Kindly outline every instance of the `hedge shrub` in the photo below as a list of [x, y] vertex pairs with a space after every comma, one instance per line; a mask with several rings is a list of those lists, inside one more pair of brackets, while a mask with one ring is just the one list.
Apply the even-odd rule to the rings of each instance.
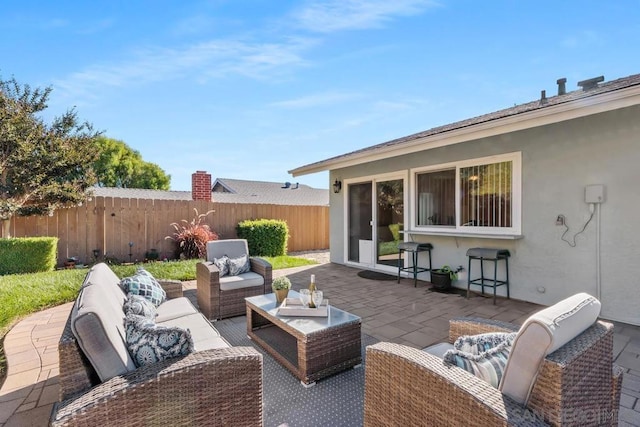
[[255, 256], [268, 256], [272, 257], [286, 255], [287, 253], [287, 243], [289, 236], [289, 230], [286, 222], [282, 220], [262, 219], [257, 220], [246, 220], [239, 223], [236, 228], [238, 237], [247, 240], [250, 255]]
[[58, 237], [31, 237], [29, 238], [0, 238], [0, 275], [32, 273], [37, 272], [50, 271], [54, 270], [57, 261], [56, 257], [57, 251]]

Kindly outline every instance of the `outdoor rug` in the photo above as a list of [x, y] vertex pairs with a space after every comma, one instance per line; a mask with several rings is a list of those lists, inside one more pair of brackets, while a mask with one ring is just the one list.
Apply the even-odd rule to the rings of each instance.
[[264, 423], [265, 427], [274, 427], [279, 426], [294, 427], [341, 426], [348, 427], [363, 426], [364, 374], [365, 347], [375, 343], [379, 340], [365, 334], [362, 335], [362, 347], [363, 363], [361, 367], [344, 371], [318, 381], [314, 386], [306, 388], [285, 368], [268, 355], [257, 345], [246, 337], [246, 316], [220, 320], [214, 324], [219, 333], [234, 346], [252, 346], [263, 354], [263, 379]]

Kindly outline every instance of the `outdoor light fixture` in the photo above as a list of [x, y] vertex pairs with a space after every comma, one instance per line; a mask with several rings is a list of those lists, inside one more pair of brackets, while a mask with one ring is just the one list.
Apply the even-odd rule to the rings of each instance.
[[336, 194], [340, 192], [342, 185], [341, 181], [340, 181], [337, 179], [336, 179], [333, 185], [333, 190]]
[[132, 248], [134, 245], [134, 243], [133, 242], [129, 242], [129, 255], [130, 261], [129, 261], [131, 264], [132, 260]]
[[97, 260], [100, 254], [100, 250], [99, 249], [95, 249], [91, 252], [93, 252], [94, 260]]

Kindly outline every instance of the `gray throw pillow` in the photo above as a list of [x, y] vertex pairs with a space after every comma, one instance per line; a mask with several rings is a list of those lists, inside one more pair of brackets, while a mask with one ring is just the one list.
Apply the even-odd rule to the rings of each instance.
[[156, 306], [143, 296], [131, 294], [128, 294], [127, 300], [123, 307], [125, 315], [128, 314], [133, 314], [137, 315], [142, 316], [151, 320], [154, 320], [157, 315]]
[[214, 266], [215, 264], [219, 271], [219, 277], [223, 277], [229, 273], [229, 263], [228, 265], [229, 258], [225, 255], [219, 258], [214, 258], [213, 260]]
[[133, 314], [128, 314], [125, 319], [126, 340], [127, 348], [136, 366], [138, 367], [158, 362], [167, 359], [186, 355], [194, 351], [194, 344], [189, 330], [176, 327], [166, 327], [157, 325], [151, 320], [142, 316], [138, 316]]
[[229, 271], [229, 275], [232, 276], [238, 275], [250, 271], [250, 265], [249, 258], [247, 255], [243, 255], [237, 258], [228, 258]]
[[134, 276], [126, 277], [120, 281], [120, 285], [126, 294], [127, 293], [143, 296], [156, 306], [156, 307], [166, 300], [166, 293], [162, 287], [149, 272], [141, 268], [140, 267]]

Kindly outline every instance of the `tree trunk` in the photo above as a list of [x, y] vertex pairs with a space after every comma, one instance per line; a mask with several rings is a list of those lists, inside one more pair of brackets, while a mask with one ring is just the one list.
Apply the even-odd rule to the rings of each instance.
[[2, 236], [3, 238], [7, 238], [11, 237], [10, 231], [10, 227], [11, 223], [10, 219], [5, 219], [7, 220], [2, 220]]

